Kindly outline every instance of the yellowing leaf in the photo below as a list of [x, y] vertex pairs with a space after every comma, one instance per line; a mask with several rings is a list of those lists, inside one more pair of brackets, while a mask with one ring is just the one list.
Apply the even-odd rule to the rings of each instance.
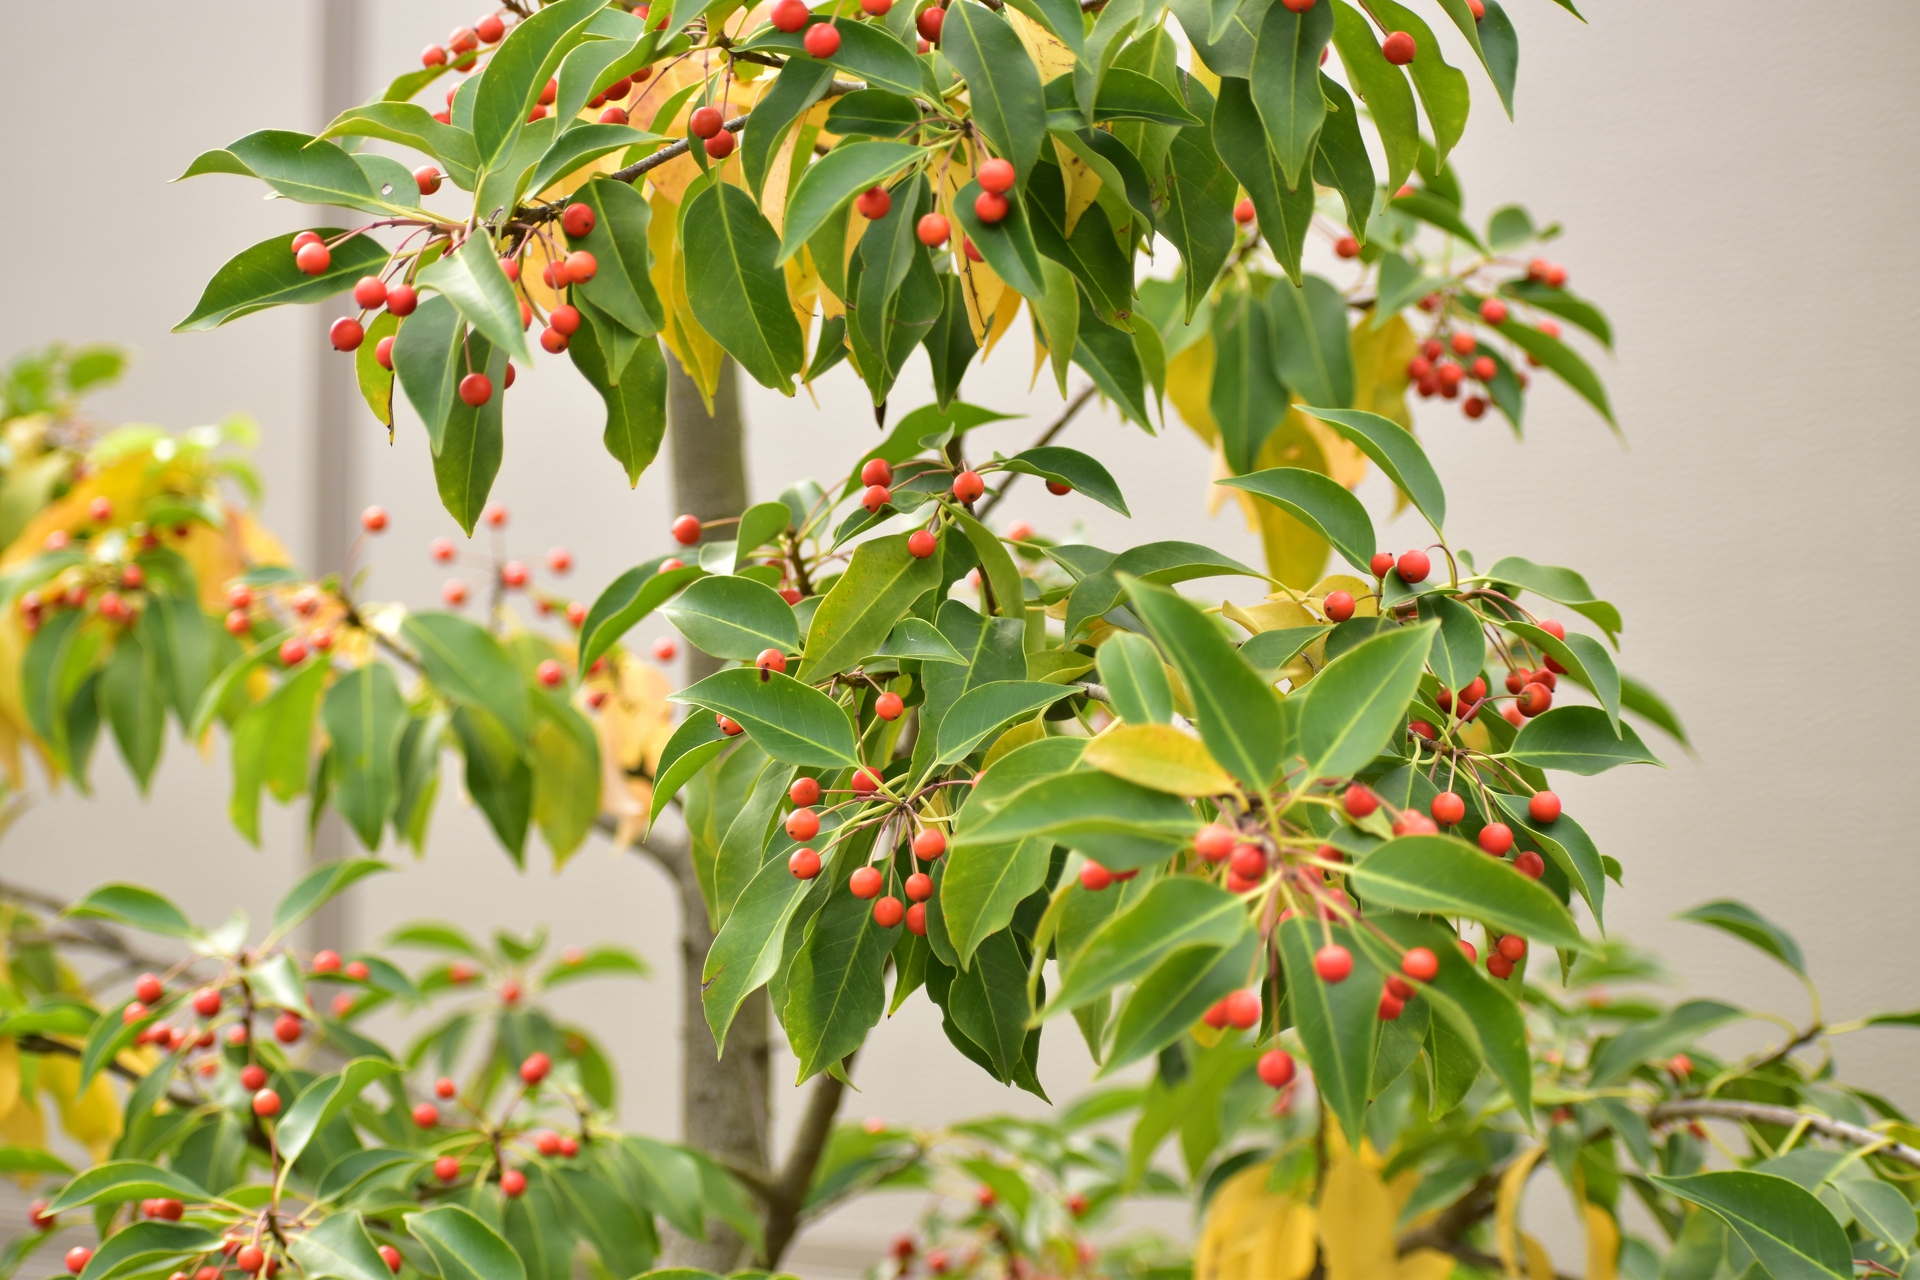
[[1071, 71], [1076, 61], [1072, 52], [1063, 42], [1044, 28], [1016, 10], [1004, 10], [1004, 15], [1010, 22], [1038, 69], [1043, 84]]
[[1205, 443], [1212, 445], [1218, 441], [1218, 427], [1211, 415], [1209, 398], [1215, 363], [1215, 349], [1210, 336], [1203, 336], [1169, 360], [1166, 375], [1166, 394], [1183, 422]]
[[1019, 723], [1003, 732], [988, 751], [983, 761], [982, 770], [991, 767], [996, 761], [1017, 748], [1042, 739], [1047, 736], [1044, 715], [1036, 715], [1033, 719]]
[[1238, 791], [1232, 776], [1213, 759], [1199, 739], [1165, 724], [1118, 724], [1106, 730], [1089, 742], [1082, 758], [1092, 766], [1145, 787], [1183, 796], [1216, 796]]
[[1273, 1163], [1263, 1162], [1239, 1171], [1217, 1191], [1209, 1207], [1195, 1255], [1194, 1280], [1301, 1280], [1311, 1272], [1315, 1259], [1316, 1216], [1312, 1207], [1266, 1190]]
[[1283, 597], [1270, 597], [1268, 603], [1251, 606], [1243, 606], [1230, 602], [1222, 602], [1222, 615], [1254, 634], [1270, 630], [1288, 629], [1319, 625], [1321, 620], [1302, 605]]
[[1344, 1145], [1327, 1144], [1333, 1160], [1322, 1179], [1319, 1225], [1326, 1280], [1372, 1280], [1396, 1274], [1398, 1268], [1393, 1197], [1377, 1171], [1365, 1158], [1351, 1154]]
[[999, 341], [1011, 328], [1025, 300], [1017, 291], [1003, 286], [993, 317], [992, 323], [982, 343], [981, 361], [985, 361]]
[[602, 774], [601, 813], [616, 820], [616, 848], [625, 849], [645, 833], [652, 796], [651, 778], [657, 767], [660, 753], [673, 730], [672, 708], [665, 700], [672, 687], [660, 669], [629, 656], [620, 659], [611, 677], [594, 677], [594, 687], [609, 694], [593, 719], [599, 742]]
[[1055, 136], [1053, 143], [1064, 181], [1066, 198], [1065, 219], [1065, 233], [1070, 237], [1081, 214], [1095, 201], [1103, 185], [1099, 176]]
[[1587, 1201], [1583, 1206], [1587, 1237], [1585, 1280], [1617, 1280], [1617, 1265], [1621, 1241], [1620, 1231], [1616, 1221], [1603, 1207]]
[[1525, 1252], [1527, 1271], [1526, 1280], [1557, 1280], [1550, 1255], [1543, 1245], [1535, 1238], [1522, 1232], [1521, 1241]]
[[1420, 1249], [1399, 1258], [1394, 1280], [1448, 1280], [1454, 1273], [1458, 1263], [1451, 1255], [1432, 1249]]
[[649, 228], [649, 240], [654, 259], [651, 276], [668, 315], [662, 338], [700, 390], [710, 414], [725, 352], [693, 319], [686, 289], [685, 264], [677, 231], [679, 209], [677, 203], [657, 193], [651, 200], [652, 217]]
[[1545, 1146], [1535, 1146], [1522, 1153], [1503, 1171], [1496, 1191], [1495, 1224], [1499, 1256], [1510, 1278], [1519, 1276], [1520, 1248], [1517, 1218], [1521, 1200], [1528, 1180], [1535, 1165], [1545, 1152]]
[[52, 1095], [60, 1112], [62, 1129], [87, 1148], [95, 1161], [105, 1161], [122, 1130], [121, 1107], [105, 1073], [97, 1074], [84, 1091], [78, 1089], [79, 1059], [60, 1055], [47, 1055], [40, 1060], [39, 1083]]
[[1408, 383], [1407, 368], [1417, 349], [1417, 338], [1402, 317], [1397, 314], [1378, 330], [1373, 329], [1371, 311], [1352, 330], [1352, 349], [1356, 392], [1353, 408], [1378, 414], [1411, 429], [1412, 419], [1406, 401]]
[[0, 1116], [4, 1116], [13, 1110], [20, 1100], [20, 1083], [19, 1056], [17, 1042], [10, 1038], [0, 1038]]

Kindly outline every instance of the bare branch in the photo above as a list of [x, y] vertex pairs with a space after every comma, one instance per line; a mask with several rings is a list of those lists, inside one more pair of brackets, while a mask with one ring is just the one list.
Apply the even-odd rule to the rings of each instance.
[[1787, 1106], [1702, 1098], [1677, 1100], [1657, 1106], [1648, 1113], [1648, 1123], [1657, 1125], [1666, 1121], [1703, 1117], [1773, 1125], [1789, 1128], [1802, 1124], [1812, 1131], [1833, 1139], [1872, 1149], [1872, 1153], [1920, 1169], [1920, 1149], [1893, 1140], [1887, 1135], [1874, 1130]]

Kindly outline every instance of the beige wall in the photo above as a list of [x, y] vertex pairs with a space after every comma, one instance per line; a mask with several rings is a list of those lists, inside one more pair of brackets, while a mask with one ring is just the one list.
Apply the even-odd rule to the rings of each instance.
[[[1476, 217], [1511, 199], [1569, 227], [1556, 255], [1617, 323], [1619, 358], [1600, 358], [1629, 444], [1557, 388], [1535, 396], [1527, 443], [1443, 409], [1421, 413], [1421, 431], [1451, 492], [1456, 545], [1576, 566], [1627, 615], [1623, 666], [1666, 692], [1692, 727], [1699, 758], [1565, 786], [1571, 808], [1626, 869], [1611, 927], [1664, 952], [1686, 987], [1801, 1015], [1797, 985], [1743, 947], [1669, 917], [1719, 894], [1743, 897], [1800, 937], [1834, 1018], [1920, 1003], [1904, 950], [1920, 898], [1907, 771], [1919, 701], [1908, 673], [1920, 598], [1906, 588], [1920, 447], [1908, 384], [1920, 328], [1916, 304], [1920, 81], [1910, 70], [1920, 11], [1896, 0], [1830, 6], [1590, 0], [1587, 28], [1543, 0], [1510, 0], [1524, 44], [1517, 125], [1508, 126], [1476, 69], [1476, 123], [1457, 163]], [[10, 302], [0, 321], [0, 352], [55, 338], [119, 340], [141, 353], [132, 377], [95, 406], [104, 415], [184, 427], [238, 410], [260, 420], [270, 521], [299, 541], [308, 529], [312, 380], [323, 354], [311, 312], [272, 312], [210, 335], [168, 335], [225, 255], [298, 219], [231, 177], [164, 185], [196, 152], [258, 127], [315, 127], [315, 6], [204, 1], [168, 7], [109, 0], [93, 5], [13, 6], [0, 65]], [[625, 1070], [627, 1122], [663, 1134], [675, 1125], [674, 912], [652, 867], [590, 847], [556, 878], [539, 852], [516, 874], [474, 816], [448, 795], [429, 856], [361, 893], [353, 931], [363, 942], [422, 914], [520, 930], [548, 922], [561, 940], [626, 939], [661, 966], [658, 981], [570, 992], [562, 1008], [600, 1028]], [[44, 801], [0, 845], [0, 874], [68, 894], [114, 876], [163, 884], [209, 920], [240, 901], [260, 915], [298, 864], [299, 815], [275, 810], [261, 852], [246, 848], [225, 822], [226, 766], [178, 746], [144, 801], [111, 763], [99, 769], [97, 798]], [[633, 492], [599, 448], [598, 401], [552, 359], [515, 390], [502, 480], [516, 553], [573, 546], [581, 594], [667, 544], [664, 476], [651, 472]], [[1108, 455], [1138, 515], [1131, 528], [1085, 503], [1024, 490], [1005, 513], [1103, 544], [1182, 536], [1256, 554], [1237, 518], [1204, 515], [1208, 462], [1178, 425], [1154, 441], [1106, 413], [1088, 413], [1065, 439]], [[1024, 1104], [954, 1056], [918, 1003], [863, 1056], [853, 1112], [930, 1119]], [[371, 592], [428, 605], [439, 581], [424, 544], [455, 529], [439, 510], [419, 426], [403, 416], [395, 447], [363, 419], [361, 494], [395, 512]], [[751, 393], [755, 494], [831, 469], [873, 434], [870, 414], [847, 374], [834, 375], [813, 403]], [[1016, 338], [968, 383], [968, 398], [1033, 415], [987, 436], [1009, 450], [1056, 412], [1051, 394], [1028, 395], [1029, 346]], [[371, 4], [370, 65], [390, 73], [471, 12], [437, 2]], [[1850, 1077], [1920, 1108], [1910, 1031], [1851, 1037], [1839, 1058]], [[1089, 1060], [1068, 1031], [1050, 1036], [1042, 1076], [1058, 1098], [1083, 1087]], [[880, 1240], [902, 1206], [829, 1223], [820, 1245]], [[927, 383], [913, 371], [894, 404], [919, 403]], [[1388, 510], [1380, 483], [1362, 493]]]

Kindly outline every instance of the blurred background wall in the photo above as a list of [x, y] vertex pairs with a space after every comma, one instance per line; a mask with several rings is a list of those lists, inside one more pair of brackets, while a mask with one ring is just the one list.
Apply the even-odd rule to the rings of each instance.
[[[1573, 397], [1547, 385], [1531, 401], [1527, 441], [1439, 404], [1420, 410], [1420, 430], [1451, 492], [1456, 545], [1578, 567], [1627, 617], [1623, 666], [1665, 692], [1691, 728], [1698, 757], [1566, 784], [1568, 804], [1625, 869], [1610, 925], [1665, 955], [1682, 987], [1803, 1016], [1798, 984], [1739, 944], [1669, 917], [1704, 898], [1739, 895], [1798, 935], [1834, 1019], [1920, 1003], [1907, 945], [1920, 905], [1909, 764], [1920, 696], [1898, 663], [1915, 659], [1920, 596], [1905, 587], [1916, 542], [1920, 431], [1909, 385], [1920, 334], [1920, 80], [1910, 68], [1920, 9], [1899, 0], [1817, 7], [1745, 0], [1589, 0], [1587, 27], [1547, 0], [1510, 0], [1524, 51], [1514, 125], [1474, 68], [1475, 123], [1455, 161], [1475, 221], [1510, 200], [1568, 228], [1554, 255], [1616, 322], [1618, 358], [1597, 357], [1626, 435], [1624, 445]], [[58, 339], [116, 341], [139, 353], [131, 376], [92, 406], [103, 417], [183, 428], [239, 411], [260, 422], [267, 519], [312, 564], [343, 520], [373, 501], [394, 513], [367, 593], [432, 606], [443, 574], [426, 556], [428, 539], [458, 532], [438, 505], [422, 432], [404, 409], [394, 445], [356, 402], [330, 415], [322, 370], [345, 376], [322, 331], [338, 307], [272, 311], [212, 334], [169, 335], [224, 258], [301, 217], [232, 177], [167, 185], [198, 152], [260, 127], [318, 129], [332, 104], [365, 97], [482, 7], [467, 0], [201, 0], [178, 6], [98, 0], [87, 5], [8, 5], [0, 56], [0, 171], [10, 175], [0, 217], [12, 303], [0, 316], [0, 354]], [[341, 925], [362, 946], [418, 916], [638, 946], [660, 971], [651, 983], [585, 984], [562, 993], [563, 1012], [597, 1026], [623, 1070], [625, 1122], [667, 1136], [676, 1129], [675, 915], [665, 881], [645, 860], [592, 844], [557, 876], [537, 850], [517, 873], [448, 782], [428, 857], [359, 891]], [[161, 883], [204, 920], [268, 906], [303, 859], [303, 814], [274, 809], [257, 852], [226, 821], [227, 763], [176, 744], [144, 800], [112, 762], [97, 769], [97, 797], [44, 800], [0, 844], [0, 875], [69, 896], [110, 877]], [[668, 545], [664, 466], [631, 489], [600, 447], [600, 405], [584, 383], [551, 358], [516, 385], [498, 497], [512, 510], [506, 543], [528, 560], [559, 543], [576, 551], [579, 596]], [[1132, 528], [1089, 504], [1023, 486], [1003, 515], [1105, 545], [1179, 536], [1257, 558], [1257, 545], [1234, 511], [1206, 514], [1210, 460], [1174, 418], [1156, 440], [1095, 407], [1063, 439], [1103, 451], [1137, 512]], [[1002, 1090], [954, 1054], [916, 1001], [862, 1054], [851, 1112], [932, 1121], [1038, 1101]], [[767, 498], [801, 475], [825, 476], [874, 437], [873, 417], [848, 372], [835, 372], [812, 401], [748, 390], [753, 491]], [[1030, 392], [1025, 324], [966, 385], [966, 398], [1030, 416], [990, 430], [989, 443], [1012, 451], [1058, 412], [1050, 388]], [[822, 1225], [795, 1259], [811, 1277], [871, 1256], [913, 1210], [900, 1203], [856, 1209]], [[1920, 1106], [1910, 1031], [1876, 1031], [1842, 1042], [1841, 1072], [1913, 1109]], [[1050, 1035], [1042, 1078], [1058, 1100], [1082, 1089], [1092, 1068], [1076, 1036]], [[896, 407], [927, 397], [923, 365], [895, 391]], [[1377, 477], [1361, 491], [1378, 513], [1391, 503]], [[1343, 279], [1324, 249], [1316, 269]]]

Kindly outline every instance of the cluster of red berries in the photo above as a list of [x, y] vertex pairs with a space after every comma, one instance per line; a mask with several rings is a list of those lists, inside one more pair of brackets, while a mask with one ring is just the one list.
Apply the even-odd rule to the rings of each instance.
[[1239, 989], [1212, 1005], [1202, 1019], [1207, 1025], [1215, 1029], [1222, 1029], [1230, 1026], [1236, 1029], [1245, 1030], [1255, 1027], [1260, 1021], [1262, 1014], [1262, 1003], [1258, 992], [1252, 989]]
[[[509, 559], [489, 569], [501, 589], [512, 591], [526, 590], [531, 586], [533, 570], [530, 565], [518, 559]], [[562, 612], [568, 624], [576, 630], [584, 624], [588, 610], [583, 602], [575, 600], [563, 604], [555, 597], [537, 595], [534, 604], [542, 615]], [[441, 587], [442, 600], [451, 608], [461, 608], [469, 601], [469, 586], [463, 579], [449, 578]], [[429, 543], [429, 555], [436, 563], [451, 564], [458, 555], [457, 545], [451, 538], [437, 537]], [[556, 545], [545, 556], [547, 568], [556, 575], [565, 575], [571, 571], [574, 562], [572, 552]], [[481, 521], [495, 529], [505, 528], [510, 513], [502, 504], [492, 503], [483, 510]], [[548, 660], [541, 663], [536, 675], [548, 688], [558, 685], [565, 676], [559, 663]]]
[[[33, 589], [22, 593], [17, 605], [23, 625], [30, 635], [38, 630], [51, 610], [85, 608], [91, 599], [100, 617], [113, 624], [132, 624], [142, 606], [146, 584], [146, 571], [138, 562], [126, 561], [116, 568], [111, 565], [88, 565], [56, 593]], [[103, 497], [92, 500], [88, 515], [98, 524], [111, 519], [111, 502]], [[47, 538], [47, 550], [64, 550], [72, 541], [64, 531], [56, 531]], [[159, 545], [158, 536], [148, 531], [138, 541], [141, 550]], [[95, 586], [105, 587], [96, 598], [92, 593]]]
[[471, 27], [455, 28], [444, 45], [428, 45], [420, 58], [424, 67], [444, 66], [451, 62], [456, 70], [468, 71], [475, 65], [480, 47], [497, 45], [507, 30], [505, 16], [496, 12], [483, 17]]
[[[872, 917], [883, 928], [891, 929], [904, 923], [915, 936], [926, 936], [926, 902], [933, 897], [934, 885], [930, 875], [918, 869], [906, 876], [901, 888], [911, 903], [910, 907], [891, 894], [881, 897], [888, 875], [872, 864], [857, 867], [849, 876], [849, 889], [857, 899], [873, 900]], [[783, 824], [790, 839], [803, 842], [812, 840], [820, 831], [820, 817], [814, 808], [824, 794], [817, 779], [802, 776], [789, 787], [789, 798], [795, 806]], [[937, 861], [947, 851], [947, 836], [935, 826], [927, 825], [915, 832], [909, 844], [916, 863]], [[824, 864], [820, 851], [804, 844], [788, 858], [790, 874], [807, 882], [818, 876]], [[878, 789], [881, 780], [870, 769], [856, 770], [851, 786], [856, 797], [870, 796]]]

